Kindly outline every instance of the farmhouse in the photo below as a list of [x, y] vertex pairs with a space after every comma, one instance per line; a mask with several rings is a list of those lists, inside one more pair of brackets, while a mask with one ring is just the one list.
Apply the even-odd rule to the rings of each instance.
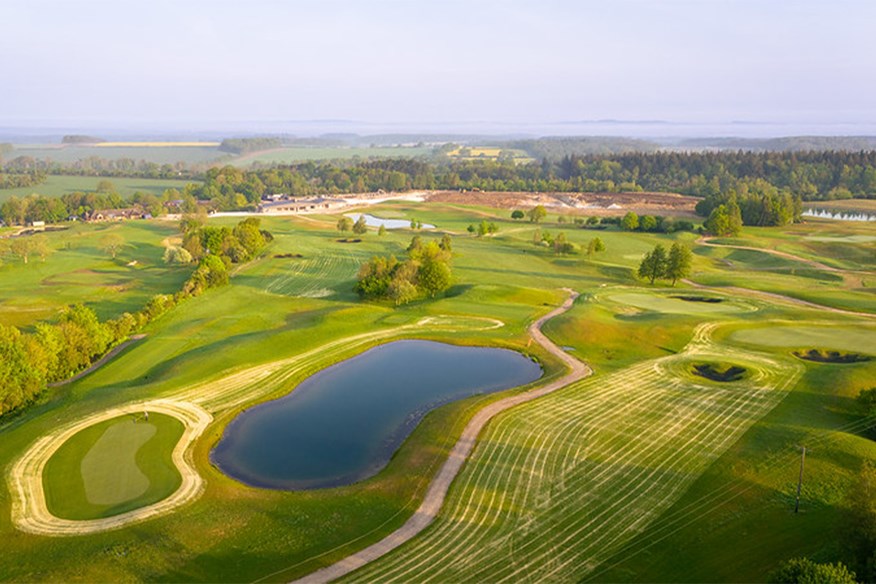
[[96, 210], [90, 213], [86, 214], [85, 219], [91, 222], [114, 221], [121, 221], [131, 219], [141, 218], [143, 214], [142, 210], [135, 208], [121, 208], [117, 209]]
[[323, 197], [314, 197], [310, 198], [290, 198], [275, 200], [262, 201], [258, 208], [259, 213], [305, 213], [319, 211], [325, 211], [344, 207], [344, 202], [337, 199], [331, 199]]

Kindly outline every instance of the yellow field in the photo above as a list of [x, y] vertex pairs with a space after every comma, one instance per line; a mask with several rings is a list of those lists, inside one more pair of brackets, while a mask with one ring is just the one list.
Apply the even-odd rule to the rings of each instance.
[[[502, 150], [501, 148], [485, 147], [472, 147], [467, 149], [470, 151], [469, 157], [478, 157], [480, 156], [496, 158]], [[460, 148], [446, 153], [450, 156], [461, 156]]]
[[101, 142], [91, 145], [95, 147], [217, 147], [221, 144], [218, 142]]

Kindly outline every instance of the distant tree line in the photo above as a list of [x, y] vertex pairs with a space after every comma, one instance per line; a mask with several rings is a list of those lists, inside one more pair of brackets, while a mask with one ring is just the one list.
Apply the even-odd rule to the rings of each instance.
[[164, 164], [128, 158], [106, 159], [94, 155], [72, 162], [64, 162], [35, 158], [27, 155], [12, 157], [14, 150], [0, 157], [3, 161], [0, 167], [0, 171], [13, 174], [40, 172], [47, 175], [61, 175], [115, 177], [129, 177], [134, 178], [199, 180], [202, 172], [208, 164], [192, 164], [180, 161], [172, 164]]
[[228, 284], [230, 264], [246, 261], [256, 256], [272, 238], [270, 233], [260, 230], [258, 218], [247, 218], [233, 228], [205, 227], [197, 218], [188, 217], [180, 224], [185, 234], [185, 248], [167, 252], [164, 259], [176, 263], [187, 263], [174, 260], [180, 257], [198, 261], [198, 266], [178, 293], [171, 295], [160, 294], [151, 298], [144, 308], [132, 314], [127, 312], [114, 319], [101, 323], [93, 310], [80, 304], [65, 309], [56, 324], [38, 323], [33, 333], [24, 333], [15, 327], [0, 324], [0, 416], [29, 404], [51, 383], [64, 380], [89, 367], [111, 348], [188, 298], [200, 295], [206, 289]]
[[433, 297], [449, 288], [452, 280], [451, 260], [452, 246], [450, 237], [445, 234], [441, 240], [423, 243], [421, 236], [414, 236], [406, 251], [408, 257], [400, 262], [395, 256], [384, 257], [376, 256], [361, 265], [354, 289], [362, 298], [379, 300], [388, 299], [398, 305], [405, 304], [420, 297]]
[[277, 148], [283, 146], [283, 142], [280, 138], [272, 137], [258, 137], [254, 138], [229, 138], [222, 140], [218, 150], [239, 155], [242, 154]]
[[4, 173], [0, 172], [0, 189], [9, 189], [35, 186], [45, 182], [47, 176], [45, 172], [37, 170], [19, 173]]

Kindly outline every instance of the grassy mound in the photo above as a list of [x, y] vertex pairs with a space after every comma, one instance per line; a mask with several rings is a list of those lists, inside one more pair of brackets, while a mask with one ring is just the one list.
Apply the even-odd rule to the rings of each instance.
[[863, 362], [871, 360], [871, 357], [857, 353], [847, 352], [843, 352], [834, 350], [811, 348], [809, 349], [803, 349], [792, 351], [793, 355], [804, 360], [822, 363], [830, 363], [843, 364]]
[[150, 412], [148, 422], [140, 416], [125, 415], [101, 422], [78, 432], [59, 448], [46, 464], [43, 481], [48, 509], [56, 516], [66, 519], [93, 519], [113, 516], [160, 501], [174, 492], [180, 486], [181, 478], [171, 458], [172, 451], [182, 435], [184, 428], [180, 421], [170, 416]]
[[691, 365], [691, 372], [696, 375], [717, 382], [730, 382], [742, 380], [747, 372], [745, 368], [737, 365], [722, 363], [696, 363]]

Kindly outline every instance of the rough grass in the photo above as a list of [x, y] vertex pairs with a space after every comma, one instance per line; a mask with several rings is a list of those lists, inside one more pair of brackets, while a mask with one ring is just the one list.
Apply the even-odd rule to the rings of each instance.
[[126, 416], [105, 421], [80, 431], [71, 438], [49, 459], [44, 472], [43, 482], [50, 511], [59, 517], [70, 519], [93, 519], [111, 516], [154, 503], [168, 496], [179, 486], [181, 478], [171, 459], [171, 452], [183, 433], [183, 425], [173, 417], [152, 412], [147, 423], [141, 416]]

